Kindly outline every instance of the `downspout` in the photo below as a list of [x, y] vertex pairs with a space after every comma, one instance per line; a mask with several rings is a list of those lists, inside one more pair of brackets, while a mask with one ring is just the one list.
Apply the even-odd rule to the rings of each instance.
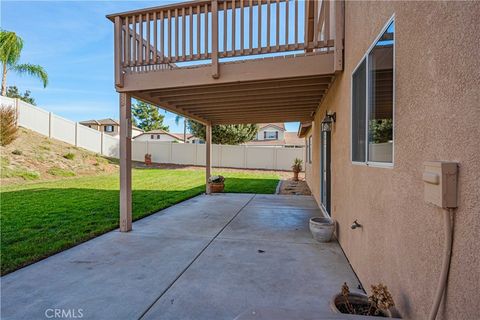
[[437, 289], [434, 300], [428, 319], [431, 320], [435, 320], [438, 312], [439, 306], [441, 302], [444, 295], [445, 289], [447, 282], [451, 258], [452, 244], [453, 238], [452, 233], [452, 225], [451, 218], [455, 209], [449, 207], [448, 210], [443, 210], [444, 214], [445, 235], [444, 254], [441, 273]]

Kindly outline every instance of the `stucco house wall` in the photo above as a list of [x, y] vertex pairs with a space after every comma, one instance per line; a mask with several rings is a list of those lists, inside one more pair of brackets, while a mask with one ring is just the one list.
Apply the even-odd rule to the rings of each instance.
[[[391, 290], [401, 316], [407, 319], [426, 319], [432, 304], [439, 277], [444, 247], [444, 228], [441, 209], [424, 202], [424, 188], [422, 180], [423, 162], [431, 160], [459, 161], [459, 206], [454, 215], [454, 234], [452, 258], [446, 295], [437, 319], [474, 319], [480, 315], [479, 293], [480, 289], [480, 91], [480, 2], [368, 2], [346, 1], [345, 6], [345, 59], [344, 71], [337, 74], [336, 79], [318, 110], [310, 133], [313, 134], [312, 165], [306, 165], [306, 177], [315, 199], [319, 202], [320, 123], [327, 109], [336, 112], [337, 119], [331, 134], [332, 216], [337, 222], [337, 237], [355, 271], [368, 292], [371, 284], [382, 282]], [[395, 84], [394, 131], [394, 164], [392, 169], [351, 164], [351, 76], [353, 71], [389, 19], [395, 13]], [[364, 227], [353, 230], [349, 227], [355, 219]]]

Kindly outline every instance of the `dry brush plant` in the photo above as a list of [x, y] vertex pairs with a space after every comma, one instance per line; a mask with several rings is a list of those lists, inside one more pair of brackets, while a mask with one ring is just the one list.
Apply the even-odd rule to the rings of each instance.
[[381, 283], [377, 285], [371, 285], [372, 293], [368, 297], [368, 301], [365, 303], [368, 304], [367, 308], [363, 308], [363, 306], [356, 306], [350, 302], [349, 298], [350, 292], [348, 285], [344, 283], [341, 288], [341, 293], [343, 297], [345, 310], [350, 314], [366, 315], [371, 316], [379, 316], [382, 312], [387, 312], [391, 307], [395, 306], [392, 296], [387, 287]]
[[17, 126], [17, 113], [15, 108], [10, 107], [2, 105], [0, 108], [0, 145], [5, 146], [9, 144], [15, 140], [17, 136], [18, 127]]

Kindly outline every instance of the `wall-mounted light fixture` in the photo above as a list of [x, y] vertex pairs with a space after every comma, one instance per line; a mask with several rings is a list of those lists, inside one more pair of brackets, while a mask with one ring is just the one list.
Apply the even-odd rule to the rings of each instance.
[[336, 112], [328, 111], [327, 110], [324, 118], [321, 124], [321, 128], [322, 132], [330, 132], [332, 129], [333, 123], [337, 122], [336, 121]]

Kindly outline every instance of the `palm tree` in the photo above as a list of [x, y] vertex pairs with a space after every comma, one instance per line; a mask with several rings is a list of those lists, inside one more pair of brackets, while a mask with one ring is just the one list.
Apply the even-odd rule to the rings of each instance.
[[10, 70], [22, 74], [27, 74], [38, 78], [43, 82], [43, 86], [46, 87], [48, 83], [48, 76], [45, 70], [41, 66], [27, 63], [22, 64], [18, 64], [23, 46], [23, 40], [13, 32], [4, 30], [0, 30], [0, 60], [2, 64], [3, 70], [1, 93], [2, 97], [6, 95], [7, 74]]
[[187, 119], [186, 118], [179, 115], [176, 115], [175, 120], [176, 125], [179, 125], [180, 120], [183, 118], [184, 128], [184, 137], [183, 135], [184, 139], [184, 143], [186, 143], [186, 123]]

